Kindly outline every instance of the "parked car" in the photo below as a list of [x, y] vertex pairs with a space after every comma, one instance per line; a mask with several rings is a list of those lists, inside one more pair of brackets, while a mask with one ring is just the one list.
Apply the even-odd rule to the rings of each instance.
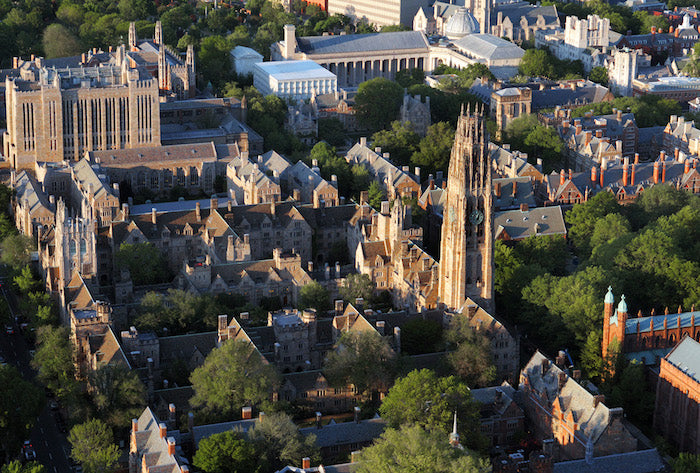
[[11, 325], [7, 325], [5, 326], [6, 332], [6, 334], [10, 335], [15, 333], [15, 330], [13, 326]]
[[22, 452], [24, 457], [26, 461], [35, 460], [36, 458], [36, 453], [33, 447], [33, 446], [29, 440], [25, 441], [22, 447]]

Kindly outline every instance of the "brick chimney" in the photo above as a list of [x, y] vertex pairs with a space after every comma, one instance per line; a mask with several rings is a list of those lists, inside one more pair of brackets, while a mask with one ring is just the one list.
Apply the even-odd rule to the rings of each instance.
[[160, 438], [165, 438], [167, 435], [167, 428], [165, 423], [161, 422], [159, 425], [159, 432]]
[[593, 406], [595, 407], [600, 403], [604, 403], [605, 401], [605, 395], [601, 394], [597, 395], [595, 395], [593, 399]]
[[602, 131], [601, 129], [597, 129], [595, 132], [596, 139], [597, 138], [602, 138]]
[[517, 195], [517, 181], [513, 181], [512, 188], [512, 197], [516, 197]]
[[600, 173], [600, 184], [601, 188], [604, 187], [604, 172], [605, 170], [603, 166], [601, 166]]
[[639, 153], [635, 153], [634, 156], [634, 164], [639, 164]]
[[153, 225], [156, 225], [157, 223], [157, 215], [156, 208], [152, 208], [151, 211], [151, 220]]
[[563, 169], [561, 169], [560, 172], [560, 178], [559, 185], [562, 186], [564, 185], [566, 178], [565, 173]]
[[[495, 194], [497, 198], [500, 198], [501, 196], [501, 182], [496, 182], [495, 185]], [[431, 185], [433, 185], [433, 183], [431, 180]]]
[[623, 172], [622, 176], [623, 186], [627, 186], [628, 184], [628, 166], [626, 162], [624, 165], [623, 163]]
[[659, 169], [660, 167], [659, 162], [658, 160], [654, 162], [653, 167], [653, 180], [654, 184], [658, 184], [659, 180]]
[[592, 136], [592, 132], [589, 130], [588, 129], [585, 133], [585, 145], [587, 145], [590, 143]]
[[248, 406], [244, 407], [243, 407], [241, 411], [241, 415], [242, 419], [246, 420], [248, 419], [252, 419], [252, 407]]
[[572, 181], [573, 174], [572, 169], [569, 168], [568, 171], [568, 180], [571, 181]]
[[172, 455], [174, 456], [176, 452], [176, 442], [174, 437], [169, 437], [167, 438], [168, 450], [168, 455]]
[[689, 173], [690, 169], [690, 159], [688, 158], [685, 159], [684, 168], [684, 174], [685, 174]]
[[635, 176], [636, 164], [632, 164], [631, 169], [631, 180], [630, 185], [634, 186], [635, 184]]
[[663, 161], [662, 166], [662, 183], [665, 183], [666, 177], [666, 163], [667, 162]]
[[307, 470], [311, 468], [311, 460], [309, 457], [305, 457], [303, 458], [302, 459], [302, 469]]
[[199, 222], [201, 221], [201, 206], [200, 202], [196, 202], [195, 211], [196, 221]]
[[678, 162], [679, 160], [680, 149], [677, 147], [675, 148], [674, 149], [674, 160]]
[[660, 153], [660, 159], [661, 161], [665, 161], [666, 157], [666, 154], [664, 150], [661, 150]]
[[133, 420], [132, 418], [132, 433], [134, 433], [138, 432], [138, 419], [134, 418]]
[[597, 181], [597, 169], [594, 165], [591, 169], [591, 181], [594, 188]]

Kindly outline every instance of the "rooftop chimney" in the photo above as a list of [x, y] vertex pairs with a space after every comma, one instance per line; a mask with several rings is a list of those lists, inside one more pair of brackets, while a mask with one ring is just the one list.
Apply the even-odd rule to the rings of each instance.
[[176, 452], [176, 442], [174, 438], [173, 437], [169, 437], [167, 438], [168, 450], [168, 455], [170, 455], [174, 456]]
[[316, 422], [316, 427], [317, 429], [321, 429], [322, 427], [322, 413], [317, 411], [315, 414]]
[[151, 211], [151, 220], [153, 225], [156, 225], [157, 223], [157, 215], [156, 208], [152, 208]]
[[167, 435], [167, 427], [165, 423], [161, 422], [159, 425], [159, 432], [160, 438], [165, 438]]
[[597, 182], [597, 169], [594, 165], [591, 169], [591, 181], [594, 187]]
[[201, 206], [200, 202], [196, 202], [195, 211], [196, 221], [199, 222], [201, 221]]
[[355, 406], [353, 410], [354, 414], [354, 421], [355, 423], [359, 423], [360, 421], [360, 415], [361, 411], [360, 407], [356, 406]]
[[304, 457], [302, 460], [302, 469], [307, 470], [311, 468], [311, 459], [308, 457]]
[[248, 419], [252, 419], [252, 407], [248, 406], [242, 408], [242, 419], [246, 420]]
[[659, 180], [659, 169], [660, 167], [659, 162], [658, 160], [654, 162], [653, 167], [653, 180], [654, 184], [658, 184]]

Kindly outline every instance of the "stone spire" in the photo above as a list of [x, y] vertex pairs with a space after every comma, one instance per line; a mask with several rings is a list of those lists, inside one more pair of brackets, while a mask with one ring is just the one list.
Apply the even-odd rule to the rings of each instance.
[[154, 43], [160, 46], [163, 46], [164, 42], [163, 41], [163, 36], [162, 25], [161, 21], [157, 21], [155, 25], [154, 39]]
[[129, 43], [128, 43], [130, 51], [136, 49], [138, 40], [136, 29], [135, 22], [131, 22], [129, 26], [128, 39]]

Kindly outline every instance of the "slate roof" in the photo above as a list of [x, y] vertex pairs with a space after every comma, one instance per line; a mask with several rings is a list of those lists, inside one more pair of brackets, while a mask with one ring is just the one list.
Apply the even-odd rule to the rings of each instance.
[[555, 463], [553, 469], [553, 473], [651, 473], [666, 471], [661, 457], [656, 449], [651, 449], [598, 457], [594, 457], [589, 465], [585, 459]]
[[181, 473], [181, 465], [186, 465], [187, 461], [182, 454], [181, 447], [177, 446], [175, 455], [168, 454], [168, 444], [167, 439], [172, 437], [176, 442], [180, 439], [180, 435], [179, 431], [168, 431], [166, 438], [160, 438], [159, 425], [160, 421], [148, 406], [138, 419], [138, 430], [135, 434], [135, 438], [137, 450], [140, 457], [138, 463], [146, 466], [151, 471], [162, 473]]
[[491, 25], [497, 25], [498, 13], [502, 13], [504, 19], [508, 17], [515, 26], [520, 25], [522, 16], [527, 19], [529, 24], [536, 22], [539, 15], [543, 17], [546, 25], [556, 24], [556, 26], [559, 26], [558, 14], [555, 6], [536, 6], [524, 1], [513, 3], [505, 3], [496, 6], [496, 11], [491, 14]]
[[195, 164], [203, 161], [208, 162], [239, 155], [237, 146], [233, 144], [229, 145], [215, 145], [211, 143], [178, 144], [155, 147], [148, 147], [113, 150], [92, 151], [88, 152], [89, 160], [94, 163], [98, 157], [101, 165], [108, 167], [130, 167], [134, 165], [156, 162], [190, 160]]
[[316, 436], [315, 444], [320, 448], [330, 447], [358, 443], [358, 444], [370, 442], [379, 437], [384, 431], [386, 427], [386, 422], [378, 417], [371, 419], [363, 420], [359, 422], [347, 422], [324, 425], [321, 429], [315, 426], [299, 429], [300, 433], [307, 436], [312, 434]]
[[[521, 373], [521, 390], [523, 385], [523, 380], [527, 379], [532, 390], [549, 403], [559, 402], [560, 408], [566, 418], [570, 412], [585, 438], [590, 438], [595, 444], [608, 427], [614, 410], [609, 408], [602, 402], [595, 404], [593, 395], [574, 380], [567, 376], [563, 386], [559, 387], [559, 375], [565, 373], [558, 367], [544, 356], [541, 352], [537, 351], [523, 369]], [[545, 373], [543, 373], [542, 362], [548, 360], [548, 366]]]
[[535, 208], [524, 211], [518, 209], [500, 212], [495, 213], [494, 223], [497, 238], [504, 232], [513, 240], [523, 239], [535, 235], [566, 235], [566, 229], [560, 205], [550, 207], [545, 207]]
[[22, 205], [24, 205], [24, 200], [28, 200], [28, 209], [30, 214], [42, 207], [50, 211], [53, 211], [54, 207], [48, 200], [47, 195], [32, 175], [23, 170], [18, 174], [14, 184], [14, 188], [16, 193], [17, 202]]
[[198, 444], [202, 439], [207, 438], [215, 434], [231, 431], [235, 431], [245, 433], [256, 424], [258, 418], [246, 419], [242, 420], [197, 426], [193, 426], [193, 435], [195, 444]]
[[654, 330], [663, 329], [665, 320], [668, 328], [676, 328], [680, 325], [681, 328], [691, 327], [694, 320], [700, 321], [700, 310], [693, 312], [688, 312], [680, 314], [676, 313], [665, 315], [659, 315], [635, 318], [628, 318], [626, 322], [625, 334], [636, 334], [638, 329], [640, 333], [650, 332], [653, 323]]
[[474, 56], [490, 60], [503, 59], [522, 58], [524, 54], [524, 50], [511, 42], [489, 34], [471, 34], [453, 42], [454, 46], [469, 53]]
[[609, 93], [609, 89], [598, 84], [591, 84], [582, 86], [575, 89], [561, 87], [557, 88], [547, 88], [543, 90], [533, 90], [532, 95], [532, 111], [548, 108], [552, 108], [558, 106], [564, 106], [583, 105], [593, 103], [602, 102], [605, 97]]
[[181, 359], [187, 361], [197, 349], [205, 358], [216, 346], [218, 336], [217, 332], [205, 332], [203, 333], [188, 334], [176, 336], [160, 337], [159, 339], [161, 360], [168, 360]]
[[667, 361], [693, 379], [696, 383], [700, 383], [700, 344], [692, 338], [686, 335], [682, 340], [666, 357]]
[[[195, 211], [198, 202], [202, 210], [209, 210], [211, 207], [211, 199], [198, 199], [196, 200], [188, 200], [141, 204], [135, 205], [129, 208], [129, 215], [142, 215], [146, 214], [150, 215], [154, 207], [158, 215], [162, 213], [175, 212], [191, 212]], [[227, 208], [228, 203], [231, 199], [227, 197], [217, 197], [217, 208]]]
[[95, 199], [99, 199], [109, 195], [113, 195], [107, 183], [102, 181], [91, 164], [87, 159], [83, 158], [72, 167], [73, 173], [73, 179], [79, 183], [81, 189], [87, 190], [89, 185], [92, 183]]
[[402, 32], [359, 34], [300, 37], [296, 39], [300, 51], [309, 55], [321, 55], [328, 54], [337, 55], [381, 51], [389, 51], [421, 49], [428, 53], [429, 45], [423, 33], [415, 31]]
[[[517, 177], [515, 178], [497, 178], [493, 179], [494, 188], [498, 184], [500, 184], [500, 197], [494, 195], [494, 208], [498, 210], [505, 210], [511, 208], [519, 208], [520, 204], [526, 204], [530, 207], [536, 207], [536, 201], [534, 195], [532, 180], [528, 177]], [[512, 195], [515, 184], [515, 196]]]
[[106, 330], [102, 334], [96, 335], [90, 335], [88, 340], [90, 347], [90, 352], [95, 355], [98, 351], [103, 355], [98, 359], [98, 363], [108, 365], [113, 364], [122, 364], [131, 370], [131, 366], [120, 345], [111, 327], [108, 326]]

